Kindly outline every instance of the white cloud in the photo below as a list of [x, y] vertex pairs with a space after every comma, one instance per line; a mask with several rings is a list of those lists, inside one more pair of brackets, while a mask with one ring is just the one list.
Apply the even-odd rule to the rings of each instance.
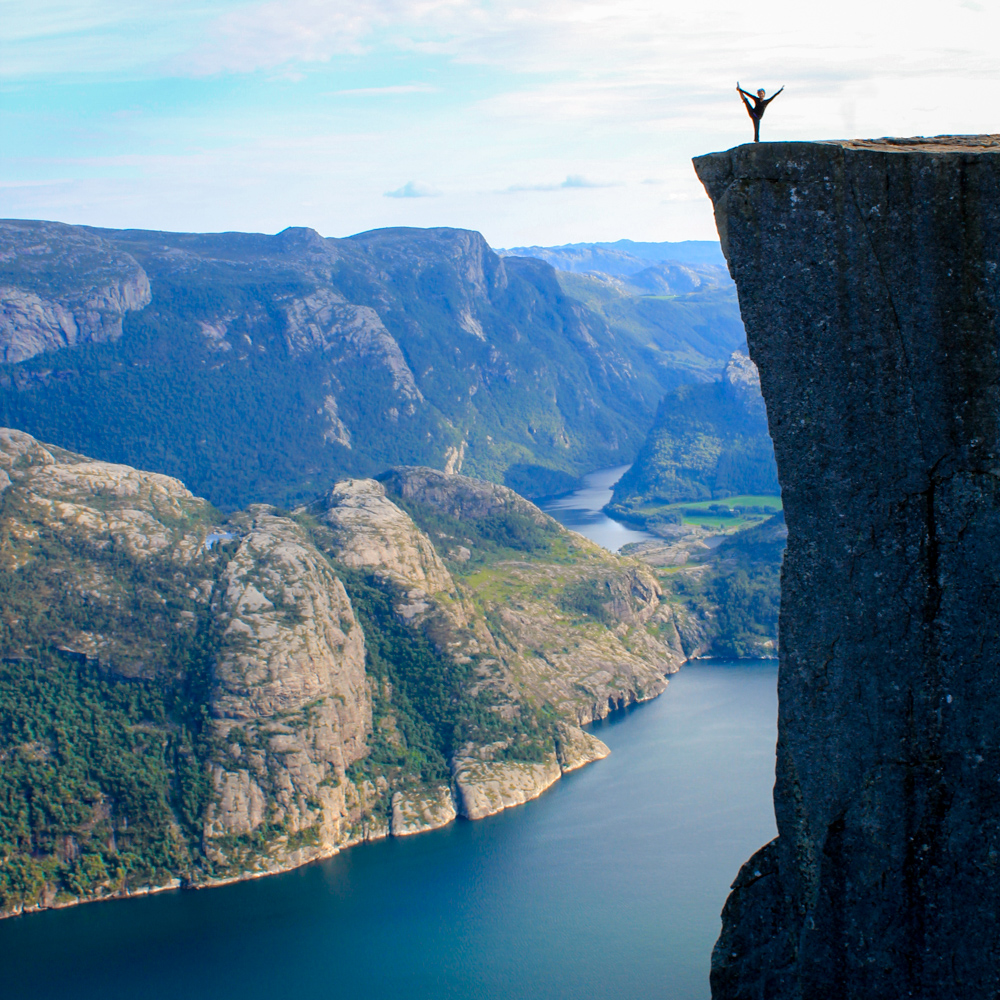
[[411, 180], [398, 189], [384, 192], [384, 196], [391, 198], [415, 198], [436, 197], [440, 196], [440, 192], [428, 186]]
[[[837, 6], [775, 0], [763, 10], [731, 0], [359, 0], [157, 0], [0, 0], [0, 73], [6, 81], [0, 108], [8, 141], [0, 151], [0, 178], [74, 177], [70, 185], [3, 188], [0, 213], [53, 217], [93, 223], [175, 228], [275, 229], [295, 222], [336, 234], [384, 225], [459, 225], [482, 229], [502, 246], [617, 238], [704, 238], [715, 232], [710, 207], [690, 167], [691, 155], [747, 141], [753, 129], [734, 91], [737, 77], [747, 88], [788, 86], [764, 119], [765, 140], [993, 130], [996, 37], [1000, 37], [1000, 5], [972, 0], [843, 0]], [[32, 80], [64, 82], [69, 74], [73, 89], [47, 88], [32, 106]], [[440, 191], [412, 180], [400, 187], [402, 170], [410, 177], [433, 177]], [[128, 118], [119, 113], [134, 105], [143, 113]]]
[[604, 188], [618, 186], [615, 182], [605, 183], [589, 181], [581, 175], [568, 175], [564, 181], [557, 183], [525, 184], [515, 184], [504, 189], [504, 193], [532, 192], [548, 192], [569, 189]]

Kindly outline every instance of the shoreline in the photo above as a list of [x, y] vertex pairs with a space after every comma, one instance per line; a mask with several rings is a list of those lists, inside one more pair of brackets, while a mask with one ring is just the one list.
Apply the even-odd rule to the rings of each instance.
[[[459, 820], [474, 822], [538, 799], [566, 775], [604, 758], [608, 753], [559, 765], [557, 774], [550, 780], [533, 788], [519, 790], [528, 793], [522, 798], [470, 816], [458, 808], [462, 790], [453, 773], [451, 796], [456, 806], [455, 815], [443, 822], [432, 822], [419, 828], [393, 833], [390, 823], [380, 824], [362, 835], [333, 846], [316, 848], [310, 856], [262, 870], [249, 870], [241, 874], [192, 882], [178, 876], [162, 885], [127, 888], [99, 895], [26, 905], [22, 903], [10, 910], [0, 910], [0, 921], [94, 903], [122, 901], [172, 891], [201, 891], [286, 873], [330, 858], [345, 850], [363, 843], [372, 843], [394, 837], [406, 837], [433, 832]], [[622, 699], [613, 707], [609, 705], [604, 715], [596, 715], [582, 726], [605, 720], [612, 714], [659, 698], [669, 688], [669, 679], [688, 663], [700, 658], [691, 656], [675, 670], [665, 676], [663, 689], [647, 696], [638, 697], [633, 690], [631, 700]]]

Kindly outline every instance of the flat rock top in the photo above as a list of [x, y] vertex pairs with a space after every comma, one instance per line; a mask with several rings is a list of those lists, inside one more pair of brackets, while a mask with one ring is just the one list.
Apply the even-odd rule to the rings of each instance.
[[1000, 148], [1000, 134], [982, 134], [980, 135], [944, 135], [929, 137], [884, 137], [876, 139], [836, 140], [824, 140], [823, 144], [834, 144], [850, 149], [869, 149], [883, 151], [938, 153], [961, 152], [993, 152]]
[[753, 143], [746, 143], [728, 150], [704, 154], [693, 159], [704, 183], [703, 169], [718, 170], [720, 165], [740, 162], [744, 168], [761, 169], [783, 157], [804, 155], [806, 151], [820, 152], [825, 148], [838, 147], [846, 151], [866, 151], [870, 152], [943, 155], [958, 154], [992, 154], [1000, 152], [1000, 134], [978, 135], [945, 135], [929, 137], [885, 137], [873, 139], [839, 139]]

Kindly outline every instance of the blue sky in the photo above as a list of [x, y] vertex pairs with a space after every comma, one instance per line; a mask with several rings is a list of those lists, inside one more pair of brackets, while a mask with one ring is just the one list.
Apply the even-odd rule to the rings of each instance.
[[49, 219], [94, 225], [204, 231], [234, 229], [270, 232], [305, 224], [333, 237], [390, 225], [448, 225], [479, 229], [494, 246], [615, 239], [666, 240], [715, 237], [710, 208], [690, 168], [690, 156], [743, 142], [753, 134], [733, 87], [787, 87], [764, 119], [764, 138], [782, 139], [1000, 131], [998, 100], [1000, 4], [953, 0], [925, 4], [851, 0], [815, 9], [796, 0], [753, 6], [727, 2], [506, 0], [269, 0], [249, 3], [231, 0], [0, 1], [0, 216]]

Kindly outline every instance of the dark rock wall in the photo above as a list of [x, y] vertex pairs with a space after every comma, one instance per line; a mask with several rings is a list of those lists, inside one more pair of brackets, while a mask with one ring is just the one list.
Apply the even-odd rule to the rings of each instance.
[[768, 409], [789, 532], [782, 583], [778, 758], [774, 798], [779, 837], [743, 866], [726, 907], [711, 974], [715, 998], [1000, 997], [1000, 368], [997, 355], [1000, 288], [1000, 136], [843, 143], [767, 143], [697, 158], [695, 167], [712, 200]]

